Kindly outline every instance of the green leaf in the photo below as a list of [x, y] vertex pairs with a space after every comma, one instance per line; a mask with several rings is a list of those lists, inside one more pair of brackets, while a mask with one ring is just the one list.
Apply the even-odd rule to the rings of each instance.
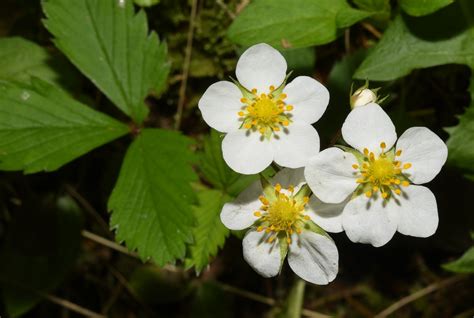
[[449, 271], [460, 273], [474, 273], [474, 246], [470, 248], [460, 257], [460, 258], [452, 262], [443, 265], [443, 268]]
[[82, 226], [82, 220], [80, 210], [72, 199], [68, 197], [61, 197], [55, 201], [49, 200], [39, 202], [31, 198], [25, 198], [23, 205], [12, 213], [13, 219], [9, 225], [8, 223], [6, 236], [0, 250], [0, 284], [2, 288], [3, 300], [10, 317], [17, 317], [25, 313], [41, 301], [41, 294], [47, 293], [58, 286], [73, 265], [79, 251], [80, 233]]
[[390, 0], [354, 0], [354, 3], [361, 9], [367, 11], [381, 13], [390, 12], [391, 7], [390, 6]]
[[[69, 76], [71, 72], [65, 60], [51, 54], [44, 48], [31, 41], [18, 37], [12, 37], [10, 38], [0, 38], [0, 79], [7, 80], [12, 80], [24, 82], [30, 82], [32, 77], [37, 77], [53, 84], [71, 86], [75, 76]], [[62, 77], [58, 71], [59, 69], [68, 73], [68, 77]]]
[[159, 0], [134, 0], [135, 4], [137, 4], [139, 6], [146, 7], [150, 7], [159, 3], [161, 1]]
[[470, 90], [471, 96], [471, 105], [467, 108], [465, 113], [459, 117], [459, 125], [445, 129], [450, 135], [449, 139], [447, 140], [448, 152], [448, 163], [453, 166], [455, 166], [463, 170], [466, 175], [470, 175], [474, 174], [474, 164], [473, 166], [474, 158], [474, 76], [471, 76]]
[[116, 230], [116, 240], [125, 242], [130, 250], [137, 249], [140, 257], [145, 260], [151, 257], [159, 266], [185, 256], [186, 243], [192, 243], [192, 227], [194, 220], [192, 205], [196, 199], [190, 183], [198, 179], [190, 164], [194, 157], [193, 153], [188, 149], [191, 143], [190, 139], [181, 135], [177, 132], [158, 129], [143, 129], [128, 149], [123, 163], [118, 180], [109, 200], [108, 207], [112, 213], [110, 226]]
[[324, 44], [335, 40], [339, 34], [338, 29], [346, 27], [371, 15], [371, 13], [354, 9], [344, 0], [255, 0], [244, 9], [229, 28], [228, 35], [231, 40], [240, 45], [247, 46], [261, 42], [265, 42], [276, 47], [290, 46], [296, 48]]
[[43, 7], [48, 19], [43, 23], [55, 37], [54, 41], [57, 47], [118, 107], [140, 124], [147, 117], [148, 111], [144, 99], [151, 90], [161, 91], [165, 83], [170, 68], [166, 60], [166, 45], [159, 42], [158, 36], [154, 33], [149, 34], [145, 12], [141, 11], [135, 15], [132, 1], [104, 0], [44, 0]]
[[233, 198], [216, 190], [205, 190], [198, 193], [199, 205], [194, 208], [194, 213], [196, 220], [196, 224], [193, 230], [194, 243], [190, 247], [190, 259], [186, 261], [188, 268], [194, 265], [197, 273], [201, 272], [209, 263], [209, 259], [217, 254], [218, 250], [223, 247], [225, 240], [229, 234], [229, 230], [224, 226], [220, 220], [220, 213], [224, 204]]
[[121, 123], [74, 100], [66, 93], [52, 85], [36, 78], [31, 85], [0, 82], [0, 170], [23, 170], [27, 173], [32, 173], [40, 171], [52, 171], [95, 148], [123, 135], [128, 132], [128, 127]]
[[400, 5], [403, 10], [409, 14], [413, 16], [421, 16], [430, 14], [454, 2], [454, 0], [400, 0]]
[[221, 146], [222, 141], [221, 134], [214, 130], [212, 130], [209, 136], [204, 141], [204, 147], [203, 151], [199, 156], [199, 169], [202, 173], [204, 178], [216, 188], [223, 190], [226, 193], [232, 196], [236, 196], [244, 189], [254, 181], [258, 179], [258, 176], [254, 175], [240, 175], [228, 167], [223, 158]]
[[474, 31], [463, 18], [463, 9], [456, 3], [432, 15], [421, 18], [414, 18], [398, 15], [385, 32], [382, 39], [363, 62], [354, 75], [356, 78], [383, 81], [393, 80], [406, 75], [415, 69], [451, 63], [474, 65]]

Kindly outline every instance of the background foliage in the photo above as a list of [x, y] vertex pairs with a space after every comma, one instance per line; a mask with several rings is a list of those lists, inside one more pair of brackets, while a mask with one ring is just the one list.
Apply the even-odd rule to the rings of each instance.
[[[252, 0], [134, 0], [3, 0], [0, 4], [0, 171], [0, 307], [1, 317], [74, 317], [78, 316], [141, 317], [296, 317], [300, 316], [385, 317], [394, 312], [397, 317], [470, 317], [474, 312], [472, 306], [474, 255], [470, 233], [473, 228], [472, 195], [474, 188], [474, 87], [471, 74], [474, 63], [474, 4], [468, 0]], [[339, 141], [341, 124], [349, 111], [349, 91], [354, 80], [357, 87], [367, 79], [389, 97], [383, 105], [401, 132], [411, 126], [426, 125], [447, 141], [449, 152], [448, 165], [430, 186], [438, 200], [440, 219], [439, 231], [429, 240], [397, 236], [385, 248], [351, 244], [344, 234], [333, 235], [340, 250], [340, 272], [336, 281], [327, 287], [307, 286], [296, 280], [286, 268], [277, 279], [262, 279], [241, 258], [240, 233], [227, 231], [218, 218], [222, 206], [255, 180], [257, 176], [241, 176], [228, 168], [222, 158], [220, 146], [222, 135], [205, 127], [196, 106], [204, 90], [215, 81], [232, 76], [238, 56], [247, 46], [264, 41], [280, 49], [294, 74], [311, 75], [325, 84], [331, 92], [330, 107], [317, 126], [323, 147]]]

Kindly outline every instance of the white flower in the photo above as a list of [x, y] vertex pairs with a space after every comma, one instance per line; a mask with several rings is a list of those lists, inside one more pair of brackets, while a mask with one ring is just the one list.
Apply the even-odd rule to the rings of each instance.
[[[303, 175], [303, 169], [283, 169], [273, 178], [274, 186], [267, 181], [262, 188], [262, 183], [258, 181], [242, 192], [234, 202], [225, 204], [221, 213], [221, 219], [224, 225], [232, 230], [241, 230], [249, 228], [243, 240], [243, 249], [244, 259], [260, 274], [265, 277], [272, 277], [278, 274], [285, 258], [288, 253], [288, 262], [293, 271], [300, 277], [309, 282], [322, 285], [331, 282], [336, 277], [338, 270], [338, 252], [335, 243], [323, 230], [312, 221], [315, 217], [315, 209], [332, 210], [334, 205], [323, 204], [314, 197], [309, 198], [310, 191], [305, 183]], [[283, 190], [282, 185], [288, 187]], [[332, 211], [328, 213], [338, 213]]]
[[323, 220], [331, 226], [334, 232], [346, 231], [347, 236], [354, 242], [369, 243], [376, 247], [386, 244], [397, 231], [405, 235], [420, 237], [427, 237], [435, 233], [438, 225], [438, 217], [436, 199], [428, 188], [418, 185], [431, 181], [440, 171], [447, 158], [447, 147], [437, 135], [425, 127], [414, 127], [405, 131], [398, 140], [393, 122], [378, 104], [371, 104], [356, 108], [348, 115], [342, 128], [342, 134], [345, 141], [356, 150], [344, 147], [345, 151], [335, 147], [324, 150], [312, 159], [305, 170], [305, 177], [314, 194], [326, 203], [341, 203], [346, 206], [341, 213], [328, 213]]
[[303, 167], [310, 158], [319, 152], [319, 137], [317, 132], [311, 125], [321, 117], [329, 103], [329, 94], [326, 88], [313, 78], [305, 76], [296, 77], [291, 83], [285, 85], [287, 65], [283, 56], [269, 45], [261, 43], [253, 46], [244, 52], [238, 61], [236, 69], [237, 84], [227, 81], [220, 81], [210, 86], [199, 101], [199, 108], [206, 123], [213, 128], [226, 134], [222, 144], [223, 158], [234, 171], [244, 174], [253, 174], [261, 172], [274, 161], [281, 166], [293, 168]]
[[353, 96], [352, 94], [350, 101], [352, 109], [353, 108], [366, 105], [371, 103], [375, 103], [377, 101], [377, 97], [376, 93], [371, 90], [367, 88], [362, 87], [354, 92]]

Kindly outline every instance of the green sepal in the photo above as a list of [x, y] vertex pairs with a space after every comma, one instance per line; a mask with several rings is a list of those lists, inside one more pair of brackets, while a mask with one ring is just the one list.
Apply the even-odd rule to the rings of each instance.
[[282, 270], [283, 264], [288, 252], [288, 247], [289, 249], [288, 243], [286, 239], [286, 237], [283, 233], [279, 233], [278, 236], [278, 242], [280, 250], [280, 271]]
[[291, 75], [293, 72], [294, 71], [290, 71], [286, 76], [282, 84], [272, 92], [272, 94], [274, 97], [278, 97], [282, 92], [286, 85], [288, 79]]
[[359, 164], [361, 164], [364, 162], [365, 156], [357, 150], [350, 147], [345, 146], [341, 145], [335, 145], [335, 147], [339, 148], [344, 151], [352, 154], [355, 156]]
[[307, 220], [304, 225], [304, 229], [315, 233], [321, 235], [329, 237], [329, 235], [318, 225], [311, 220]]
[[277, 198], [273, 184], [270, 182], [268, 178], [261, 173], [260, 174], [260, 180], [263, 190], [263, 192], [265, 196], [270, 202], [274, 202]]
[[303, 201], [304, 197], [308, 197], [312, 194], [311, 190], [307, 184], [304, 184], [294, 196], [293, 198], [299, 203]]
[[255, 97], [255, 95], [250, 91], [240, 84], [237, 80], [232, 77], [229, 78], [232, 80], [232, 81], [239, 89], [242, 93], [243, 97], [248, 99], [253, 100]]

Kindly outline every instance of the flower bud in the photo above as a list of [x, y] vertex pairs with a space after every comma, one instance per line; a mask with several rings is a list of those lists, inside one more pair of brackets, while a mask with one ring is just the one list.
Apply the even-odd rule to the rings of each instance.
[[350, 98], [350, 103], [352, 110], [356, 107], [367, 105], [367, 104], [377, 102], [377, 95], [374, 91], [369, 89], [364, 86], [355, 91]]

